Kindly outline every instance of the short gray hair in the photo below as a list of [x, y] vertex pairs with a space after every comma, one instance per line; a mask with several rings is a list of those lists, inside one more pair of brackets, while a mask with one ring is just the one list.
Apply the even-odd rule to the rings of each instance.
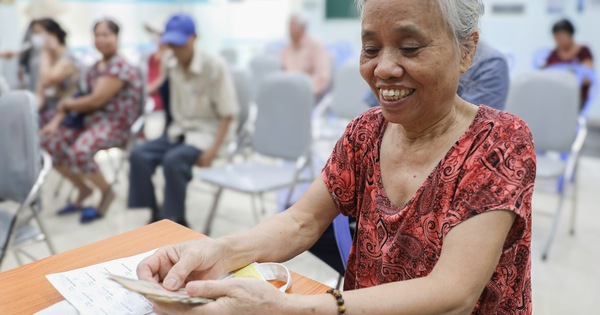
[[[462, 50], [465, 49], [465, 43], [468, 37], [474, 32], [479, 31], [480, 18], [484, 13], [484, 5], [482, 0], [430, 0], [433, 4], [437, 5], [446, 23], [452, 32], [457, 48]], [[368, 0], [356, 0], [357, 6], [362, 18], [362, 16], [365, 4]]]
[[294, 19], [297, 24], [304, 28], [306, 28], [308, 25], [308, 19], [306, 15], [304, 13], [300, 12], [295, 12], [291, 15], [290, 19]]

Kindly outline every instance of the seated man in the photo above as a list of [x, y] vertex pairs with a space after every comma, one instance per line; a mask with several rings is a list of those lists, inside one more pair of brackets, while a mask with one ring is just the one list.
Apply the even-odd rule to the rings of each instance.
[[[151, 222], [166, 218], [186, 226], [185, 213], [186, 187], [192, 177], [192, 166], [209, 167], [214, 159], [235, 130], [232, 126], [239, 109], [232, 79], [224, 61], [195, 48], [196, 36], [195, 24], [191, 17], [185, 14], [177, 14], [170, 18], [161, 37], [161, 43], [169, 46], [173, 55], [167, 55], [162, 63], [163, 67], [159, 81], [168, 80], [170, 95], [167, 109], [170, 119], [165, 134], [156, 140], [150, 141], [134, 149], [130, 157], [130, 187], [127, 207], [134, 208], [150, 208], [152, 212]], [[165, 177], [164, 203], [161, 210], [157, 203], [151, 178], [158, 165], [162, 166]], [[158, 88], [163, 84], [151, 84]]]
[[290, 44], [284, 48], [281, 54], [283, 69], [286, 71], [300, 72], [305, 73], [311, 77], [313, 92], [317, 100], [321, 99], [327, 91], [331, 82], [332, 71], [331, 58], [324, 45], [314, 38], [308, 35], [306, 31], [307, 25], [307, 21], [300, 15], [293, 15], [290, 19], [289, 31], [290, 33]]

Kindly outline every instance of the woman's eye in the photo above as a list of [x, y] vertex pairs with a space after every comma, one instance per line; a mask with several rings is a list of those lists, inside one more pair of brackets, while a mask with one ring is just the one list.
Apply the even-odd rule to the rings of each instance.
[[363, 50], [365, 54], [365, 55], [369, 56], [373, 56], [377, 54], [378, 52], [378, 50], [373, 48], [364, 48], [364, 50]]
[[421, 47], [416, 47], [417, 46], [413, 47], [405, 47], [400, 49], [403, 53], [410, 54], [411, 54], [415, 53], [421, 49]]

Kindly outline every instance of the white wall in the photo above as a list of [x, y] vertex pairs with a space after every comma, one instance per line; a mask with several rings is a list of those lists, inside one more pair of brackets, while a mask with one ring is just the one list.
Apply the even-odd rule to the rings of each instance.
[[[553, 48], [554, 44], [550, 32], [552, 24], [560, 18], [567, 17], [573, 21], [578, 30], [576, 37], [581, 42], [589, 45], [600, 61], [600, 36], [597, 35], [597, 31], [600, 27], [600, 5], [593, 9], [589, 6], [583, 14], [577, 12], [577, 0], [564, 0], [565, 9], [563, 14], [548, 14], [546, 6], [549, 0], [484, 0], [487, 11], [482, 20], [482, 38], [503, 51], [512, 53], [515, 57], [515, 66], [513, 75], [531, 70], [533, 54], [541, 47]], [[347, 40], [354, 44], [355, 50], [360, 51], [360, 22], [356, 20], [325, 20], [325, 0], [296, 0], [305, 10], [311, 18], [311, 27], [316, 34], [326, 41]], [[524, 14], [515, 16], [501, 15], [495, 15], [491, 13], [491, 5], [504, 3], [523, 3], [527, 6]]]

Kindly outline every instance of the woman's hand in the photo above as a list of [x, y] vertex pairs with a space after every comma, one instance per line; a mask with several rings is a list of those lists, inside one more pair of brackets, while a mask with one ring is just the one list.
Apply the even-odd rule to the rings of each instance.
[[187, 284], [186, 290], [191, 296], [215, 299], [216, 301], [204, 305], [194, 306], [178, 304], [155, 303], [154, 311], [160, 314], [190, 314], [199, 315], [210, 314], [236, 315], [240, 314], [245, 315], [283, 314], [282, 306], [287, 296], [270, 283], [254, 279], [241, 279], [220, 280], [212, 281], [195, 281]]
[[209, 238], [204, 238], [161, 248], [153, 255], [143, 260], [137, 267], [137, 274], [140, 279], [157, 282], [163, 282], [163, 286], [169, 290], [177, 290], [185, 286], [188, 281], [197, 280], [212, 280], [217, 279], [230, 271], [224, 263], [224, 247], [220, 241]]
[[61, 100], [57, 106], [57, 110], [59, 111], [66, 112], [73, 109], [71, 105], [72, 105], [72, 98], [68, 98]]
[[43, 137], [43, 136], [54, 137], [58, 131], [62, 120], [59, 116], [60, 115], [57, 115], [40, 130], [39, 135]]

